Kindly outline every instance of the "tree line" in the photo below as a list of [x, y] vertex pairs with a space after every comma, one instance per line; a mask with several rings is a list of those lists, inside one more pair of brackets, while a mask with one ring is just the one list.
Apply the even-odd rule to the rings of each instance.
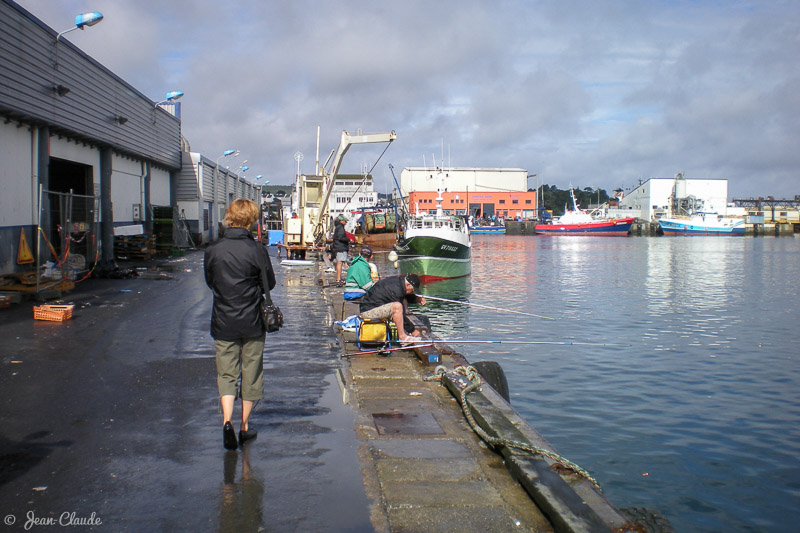
[[[569, 189], [562, 190], [555, 186], [545, 184], [540, 187], [540, 196], [539, 200], [541, 209], [552, 211], [554, 216], [559, 216], [563, 214], [566, 205], [567, 209], [572, 209], [572, 201], [570, 197]], [[578, 187], [574, 187], [573, 189], [579, 208], [584, 210], [588, 209], [589, 205], [597, 205], [607, 202], [610, 198], [607, 192], [603, 189], [588, 187], [582, 189]]]

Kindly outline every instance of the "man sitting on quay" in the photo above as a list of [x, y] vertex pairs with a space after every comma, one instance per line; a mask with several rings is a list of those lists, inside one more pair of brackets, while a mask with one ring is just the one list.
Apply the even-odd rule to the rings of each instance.
[[362, 298], [366, 293], [374, 284], [371, 272], [371, 266], [368, 261], [372, 255], [371, 249], [367, 246], [363, 246], [359, 255], [353, 258], [347, 271], [343, 294], [343, 298], [348, 301]]
[[413, 330], [406, 332], [404, 318], [409, 303], [418, 303], [423, 306], [426, 304], [426, 298], [414, 294], [420, 285], [420, 278], [415, 273], [381, 279], [370, 288], [362, 299], [360, 305], [360, 315], [362, 319], [380, 319], [385, 320], [392, 319], [397, 329], [398, 339], [401, 343], [408, 343], [416, 341], [415, 337], [420, 337], [420, 332]]

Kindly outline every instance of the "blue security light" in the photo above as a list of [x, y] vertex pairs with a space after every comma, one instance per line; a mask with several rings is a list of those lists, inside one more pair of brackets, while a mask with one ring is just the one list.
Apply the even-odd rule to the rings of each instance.
[[220, 159], [231, 156], [237, 156], [239, 153], [239, 151], [234, 149], [228, 149], [224, 151], [222, 155], [217, 158], [215, 164], [215, 172], [216, 174], [218, 168], [219, 162]]
[[92, 26], [102, 21], [103, 17], [102, 13], [98, 12], [92, 12], [83, 14], [76, 15], [75, 20], [75, 24], [76, 28], [82, 29], [86, 26]]
[[154, 107], [158, 107], [160, 105], [172, 102], [181, 98], [184, 94], [183, 92], [178, 90], [179, 91], [171, 91], [165, 94], [166, 99], [160, 102], [156, 103]]
[[242, 172], [246, 172], [250, 167], [246, 165], [244, 165], [240, 167], [240, 171]]
[[92, 26], [103, 20], [103, 15], [99, 12], [91, 12], [89, 13], [80, 14], [75, 16], [75, 26], [58, 34], [56, 41], [59, 40], [61, 35], [77, 29], [83, 30], [86, 26]]

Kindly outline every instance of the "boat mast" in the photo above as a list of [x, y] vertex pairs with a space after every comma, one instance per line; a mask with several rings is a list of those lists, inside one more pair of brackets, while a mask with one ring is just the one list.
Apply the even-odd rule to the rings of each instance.
[[438, 174], [436, 205], [436, 214], [437, 218], [443, 216], [442, 203], [443, 199], [442, 194], [444, 175], [443, 171], [440, 168]]
[[573, 205], [573, 210], [577, 212], [579, 210], [577, 204], [572, 185], [570, 183], [570, 192], [571, 198]]

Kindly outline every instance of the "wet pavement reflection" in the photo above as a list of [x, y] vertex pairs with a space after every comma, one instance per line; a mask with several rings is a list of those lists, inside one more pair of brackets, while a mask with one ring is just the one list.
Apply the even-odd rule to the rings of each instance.
[[5, 517], [13, 515], [20, 526], [29, 511], [40, 517], [57, 517], [64, 511], [87, 517], [94, 513], [110, 531], [371, 531], [369, 505], [361, 480], [352, 413], [337, 383], [338, 352], [314, 269], [288, 269], [273, 258], [279, 283], [272, 296], [286, 316], [286, 325], [279, 333], [268, 336], [265, 351], [265, 398], [255, 406], [250, 422], [260, 434], [242, 450], [227, 453], [223, 448], [212, 339], [209, 334], [211, 294], [203, 279], [201, 250], [152, 270], [153, 275], [111, 280], [90, 280], [63, 299], [76, 305], [72, 319], [62, 324], [33, 321], [30, 301], [0, 316], [0, 365], [0, 387], [5, 393], [0, 409], [0, 500]]

